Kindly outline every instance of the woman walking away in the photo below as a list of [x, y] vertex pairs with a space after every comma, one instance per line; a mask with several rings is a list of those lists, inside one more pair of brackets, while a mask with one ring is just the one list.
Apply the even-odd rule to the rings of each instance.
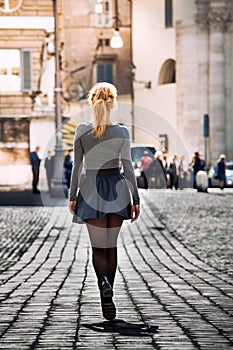
[[226, 180], [226, 173], [225, 175], [226, 165], [225, 160], [226, 156], [223, 154], [221, 154], [219, 158], [219, 160], [217, 164], [217, 174], [218, 176], [220, 189], [223, 190], [225, 186]]
[[[128, 129], [112, 122], [110, 116], [112, 108], [116, 102], [117, 92], [115, 86], [106, 82], [97, 84], [91, 89], [88, 100], [93, 108], [94, 121], [79, 124], [76, 130], [74, 142], [74, 164], [71, 177], [70, 198], [69, 208], [73, 216], [73, 222], [86, 223], [92, 248], [92, 262], [97, 277], [103, 315], [105, 319], [110, 320], [116, 318], [116, 309], [112, 298], [114, 282], [117, 265], [117, 238], [124, 219], [136, 220], [140, 214], [139, 196], [130, 153], [130, 139]], [[86, 176], [80, 185], [79, 181], [82, 166], [83, 156], [85, 156]], [[120, 174], [119, 165], [120, 160], [123, 166], [124, 175]], [[76, 199], [77, 187], [80, 188]], [[133, 200], [131, 205], [131, 195]]]

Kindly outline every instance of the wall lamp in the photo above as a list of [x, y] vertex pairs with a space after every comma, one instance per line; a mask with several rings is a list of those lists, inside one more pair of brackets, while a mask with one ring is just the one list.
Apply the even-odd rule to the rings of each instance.
[[151, 81], [143, 81], [135, 80], [133, 81], [140, 84], [144, 84], [144, 87], [148, 89], [151, 89], [152, 85]]

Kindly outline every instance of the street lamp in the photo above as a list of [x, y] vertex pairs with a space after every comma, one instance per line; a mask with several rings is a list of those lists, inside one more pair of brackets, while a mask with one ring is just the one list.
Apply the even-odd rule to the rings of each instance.
[[119, 19], [118, 4], [118, 0], [115, 0], [115, 29], [113, 37], [111, 39], [110, 43], [110, 47], [115, 48], [122, 48], [123, 46], [123, 41], [120, 35], [119, 28], [120, 21]]
[[[136, 140], [135, 139], [135, 120], [134, 101], [134, 72], [135, 66], [133, 62], [133, 47], [132, 26], [132, 10], [133, 12], [132, 4], [132, 0], [127, 0], [130, 4], [130, 85], [131, 107], [131, 131], [132, 141]], [[110, 45], [113, 48], [122, 48], [123, 46], [123, 41], [120, 35], [119, 29], [120, 25], [120, 22], [118, 8], [118, 0], [115, 0], [115, 29], [113, 37], [111, 38]]]
[[123, 41], [120, 35], [119, 30], [115, 29], [113, 37], [111, 39], [110, 44], [111, 48], [122, 48], [123, 46]]
[[62, 88], [61, 90], [60, 67], [59, 39], [58, 16], [58, 0], [53, 0], [54, 28], [54, 40], [55, 62], [55, 86], [54, 90], [55, 96], [55, 115], [56, 137], [55, 151], [54, 162], [54, 170], [52, 182], [51, 187], [51, 197], [64, 198], [64, 192], [67, 196], [67, 185], [63, 183], [63, 171], [64, 153], [62, 143], [62, 125], [61, 102], [61, 96]]

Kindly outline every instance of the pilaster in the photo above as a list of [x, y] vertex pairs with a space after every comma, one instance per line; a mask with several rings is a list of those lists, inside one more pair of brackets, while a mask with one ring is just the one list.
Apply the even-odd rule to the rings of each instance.
[[207, 82], [208, 86], [207, 96], [208, 102], [208, 112], [210, 116], [210, 144], [209, 155], [212, 163], [216, 161], [220, 153], [229, 153], [231, 129], [232, 129], [231, 103], [231, 74], [230, 55], [231, 51], [229, 47], [230, 43], [229, 36], [229, 32], [233, 18], [233, 5], [231, 0], [196, 0], [197, 12], [195, 18], [201, 36], [207, 38], [206, 46], [208, 50], [208, 62], [206, 62], [208, 72], [207, 74], [208, 78]]

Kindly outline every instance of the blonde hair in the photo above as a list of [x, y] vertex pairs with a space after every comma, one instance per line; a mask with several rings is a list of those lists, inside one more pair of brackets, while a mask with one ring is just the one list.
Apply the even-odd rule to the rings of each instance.
[[96, 137], [101, 138], [104, 133], [106, 128], [107, 116], [107, 111], [113, 107], [114, 102], [116, 102], [117, 92], [115, 86], [111, 84], [106, 82], [101, 82], [103, 83], [98, 83], [91, 89], [89, 94], [88, 101], [94, 110], [94, 114], [93, 133]]

